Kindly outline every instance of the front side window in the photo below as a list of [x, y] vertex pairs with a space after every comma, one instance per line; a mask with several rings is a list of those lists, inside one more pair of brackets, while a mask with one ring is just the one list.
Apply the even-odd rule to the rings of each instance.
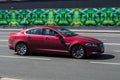
[[26, 31], [26, 34], [31, 34], [42, 35], [42, 28], [36, 28], [38, 29], [33, 29]]
[[46, 28], [44, 28], [43, 31], [43, 35], [44, 35], [54, 36], [58, 33], [53, 30]]

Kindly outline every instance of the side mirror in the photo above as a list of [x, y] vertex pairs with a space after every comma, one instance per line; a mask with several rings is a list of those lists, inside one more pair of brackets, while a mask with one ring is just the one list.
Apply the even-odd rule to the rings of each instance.
[[61, 39], [63, 38], [61, 35], [57, 34], [55, 36]]
[[58, 34], [54, 35], [57, 37], [60, 37], [60, 35]]

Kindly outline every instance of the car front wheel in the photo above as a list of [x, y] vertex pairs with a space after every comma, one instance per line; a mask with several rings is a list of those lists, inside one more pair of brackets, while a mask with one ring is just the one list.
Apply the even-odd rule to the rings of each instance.
[[17, 54], [22, 56], [27, 54], [28, 52], [28, 48], [26, 44], [24, 43], [18, 43], [16, 46], [15, 50], [17, 53]]
[[86, 56], [84, 48], [80, 45], [76, 45], [72, 47], [71, 52], [71, 56], [74, 58], [78, 59], [85, 58], [85, 54]]

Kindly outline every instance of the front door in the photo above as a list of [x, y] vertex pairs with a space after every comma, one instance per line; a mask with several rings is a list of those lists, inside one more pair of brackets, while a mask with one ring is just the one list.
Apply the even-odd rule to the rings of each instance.
[[60, 52], [67, 52], [67, 48], [63, 40], [56, 36], [56, 34], [59, 34], [55, 31], [47, 28], [44, 28], [43, 30], [44, 34], [43, 32], [44, 38], [44, 50], [47, 51]]

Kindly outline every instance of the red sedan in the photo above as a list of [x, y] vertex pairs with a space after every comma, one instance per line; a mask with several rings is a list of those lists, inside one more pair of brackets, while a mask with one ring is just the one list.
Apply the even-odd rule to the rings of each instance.
[[73, 32], [65, 28], [61, 27], [57, 27], [41, 26], [36, 26], [38, 27], [34, 27], [14, 33], [11, 33], [9, 37], [9, 48], [15, 50], [16, 53], [20, 55], [24, 55], [35, 52], [36, 53], [40, 52], [45, 53], [47, 52], [52, 53], [61, 53], [68, 54], [75, 58], [83, 58], [87, 56], [89, 56], [93, 54], [97, 54], [99, 55], [103, 53], [104, 51], [104, 44], [100, 40], [93, 38], [85, 36], [83, 36], [76, 34]]

